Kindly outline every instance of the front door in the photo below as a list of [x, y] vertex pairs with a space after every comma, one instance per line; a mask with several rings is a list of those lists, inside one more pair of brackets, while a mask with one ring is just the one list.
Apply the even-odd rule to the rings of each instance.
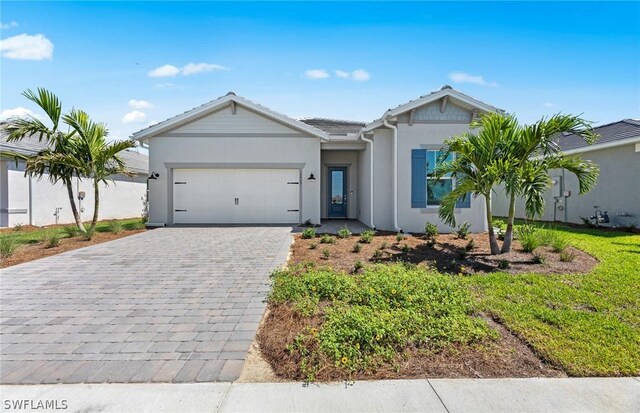
[[329, 199], [328, 218], [347, 218], [347, 188], [346, 175], [347, 167], [328, 167], [328, 174]]

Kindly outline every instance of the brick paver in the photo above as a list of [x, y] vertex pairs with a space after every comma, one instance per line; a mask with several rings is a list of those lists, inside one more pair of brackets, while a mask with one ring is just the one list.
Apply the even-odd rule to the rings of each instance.
[[3, 269], [0, 276], [0, 383], [7, 384], [129, 382], [190, 382], [235, 380], [239, 376], [249, 346], [265, 308], [264, 300], [269, 288], [268, 274], [275, 268], [285, 263], [291, 241], [291, 227], [199, 227], [195, 228], [163, 228]]

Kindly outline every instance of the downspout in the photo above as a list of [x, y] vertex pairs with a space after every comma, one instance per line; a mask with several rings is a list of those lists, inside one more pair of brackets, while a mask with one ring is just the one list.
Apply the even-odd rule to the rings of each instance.
[[382, 118], [383, 122], [383, 125], [393, 131], [393, 153], [392, 155], [393, 161], [393, 222], [394, 230], [398, 232], [402, 232], [398, 225], [397, 204], [398, 199], [397, 184], [397, 127], [388, 123], [386, 116]]
[[370, 144], [371, 150], [370, 173], [370, 227], [375, 230], [374, 217], [374, 147], [373, 140], [365, 137], [363, 132], [361, 132], [360, 138], [364, 141]]
[[32, 179], [31, 175], [29, 175], [28, 180], [28, 215], [29, 225], [32, 226], [33, 224], [33, 190]]

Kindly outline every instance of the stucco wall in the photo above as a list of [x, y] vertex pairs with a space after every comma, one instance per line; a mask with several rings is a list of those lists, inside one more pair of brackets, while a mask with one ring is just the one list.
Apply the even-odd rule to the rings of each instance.
[[371, 157], [370, 153], [371, 149], [371, 144], [367, 144], [365, 150], [357, 151], [358, 161], [358, 172], [359, 180], [357, 196], [358, 196], [358, 220], [368, 226], [372, 225], [371, 224], [371, 168], [370, 170]]
[[347, 167], [347, 210], [348, 214], [347, 219], [358, 219], [358, 190], [359, 186], [358, 173], [358, 151], [352, 151], [328, 150], [323, 150], [321, 154], [322, 169], [321, 190], [321, 214], [322, 218], [327, 218], [328, 202], [328, 192], [329, 194], [328, 183], [329, 179], [328, 170], [329, 166], [343, 167]]
[[[143, 198], [146, 192], [146, 176], [138, 175], [133, 177], [117, 176], [107, 185], [101, 184], [99, 219], [108, 219], [141, 217], [143, 209]], [[40, 179], [31, 178], [31, 224], [39, 226], [56, 224], [56, 208], [60, 208], [57, 222], [63, 224], [75, 222], [70, 206], [66, 188], [60, 183], [52, 185], [46, 174]], [[2, 161], [2, 166], [7, 173], [6, 199], [10, 213], [2, 212], [2, 225], [12, 227], [19, 224], [28, 225], [30, 221], [29, 206], [29, 177], [25, 177], [23, 164], [16, 165], [13, 161]], [[84, 220], [91, 220], [93, 213], [93, 185], [92, 180], [80, 180], [74, 179], [74, 193], [77, 197], [78, 190], [86, 192], [86, 197], [82, 204], [84, 211], [81, 215]]]
[[[582, 223], [580, 216], [588, 217], [594, 214], [596, 208], [608, 212], [611, 219], [610, 225], [618, 226], [636, 222], [640, 223], [640, 152], [636, 152], [634, 144], [630, 144], [617, 147], [591, 151], [581, 154], [582, 158], [598, 164], [600, 168], [600, 175], [596, 186], [592, 191], [580, 196], [577, 178], [569, 172], [564, 172], [564, 190], [571, 191], [571, 196], [567, 198], [561, 197], [556, 205], [551, 189], [545, 193], [546, 210], [541, 219], [548, 221], [554, 221], [554, 209], [556, 220], [577, 223]], [[499, 187], [493, 200], [493, 211], [495, 215], [506, 216], [508, 212], [508, 199]], [[520, 218], [525, 217], [523, 200], [517, 200], [516, 216]], [[553, 178], [562, 176], [562, 170], [555, 170], [550, 172]]]
[[392, 181], [392, 135], [390, 130], [380, 128], [375, 130], [373, 138], [374, 142], [374, 223], [377, 229], [393, 231], [393, 225], [392, 206], [393, 202]]

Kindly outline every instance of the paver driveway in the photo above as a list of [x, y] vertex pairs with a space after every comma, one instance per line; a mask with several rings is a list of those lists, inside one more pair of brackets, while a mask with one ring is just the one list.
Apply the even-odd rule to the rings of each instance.
[[264, 300], [269, 288], [268, 276], [272, 269], [285, 263], [291, 241], [291, 227], [211, 227], [207, 228], [163, 228], [4, 269], [0, 274], [1, 383], [162, 382], [223, 381], [236, 379], [239, 375], [247, 352], [265, 308]]

